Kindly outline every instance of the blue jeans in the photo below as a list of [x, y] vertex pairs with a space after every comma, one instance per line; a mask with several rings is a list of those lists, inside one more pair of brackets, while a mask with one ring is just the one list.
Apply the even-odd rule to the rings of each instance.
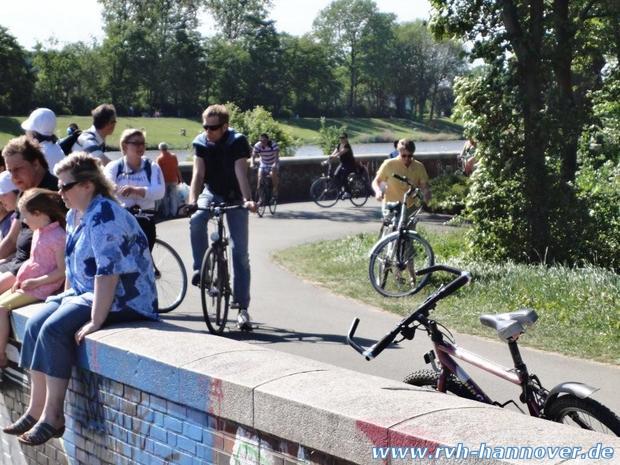
[[[226, 213], [229, 234], [232, 254], [233, 272], [233, 296], [235, 301], [239, 303], [240, 308], [248, 308], [250, 301], [250, 267], [248, 249], [248, 218], [249, 214], [246, 209], [235, 209]], [[200, 270], [203, 258], [208, 246], [208, 233], [207, 229], [209, 217], [209, 211], [197, 210], [190, 219], [190, 232], [193, 260], [193, 270]], [[221, 197], [212, 193], [206, 187], [198, 198], [197, 205], [202, 208], [213, 202], [220, 203], [224, 201]]]
[[[50, 376], [65, 379], [70, 379], [72, 367], [75, 363], [77, 346], [75, 340], [75, 334], [91, 317], [91, 306], [61, 301], [53, 301], [47, 303], [41, 310], [30, 318], [26, 324], [20, 357], [20, 366], [26, 369], [38, 371]], [[146, 318], [132, 310], [123, 310], [116, 312], [110, 312], [105, 322], [104, 326], [115, 323], [142, 320]]]

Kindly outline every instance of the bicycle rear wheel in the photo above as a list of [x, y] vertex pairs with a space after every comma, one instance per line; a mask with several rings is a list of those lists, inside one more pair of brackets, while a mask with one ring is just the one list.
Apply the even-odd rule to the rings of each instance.
[[200, 284], [203, 315], [207, 326], [209, 330], [212, 334], [221, 334], [226, 326], [229, 307], [230, 293], [227, 264], [226, 260], [222, 255], [218, 247], [211, 246], [207, 251], [203, 260], [201, 268], [201, 280]]
[[158, 313], [166, 313], [172, 311], [180, 305], [186, 295], [187, 287], [187, 274], [182, 260], [176, 251], [168, 244], [160, 239], [156, 239], [151, 254], [155, 271], [155, 280], [158, 298]]
[[314, 202], [321, 207], [326, 208], [335, 205], [339, 197], [339, 190], [332, 178], [322, 177], [313, 182], [310, 189], [311, 196]]
[[364, 176], [356, 173], [350, 174], [348, 179], [349, 187], [351, 195], [350, 200], [353, 205], [359, 207], [363, 206], [368, 200], [368, 195], [367, 184]]
[[593, 399], [587, 398], [582, 399], [570, 394], [566, 394], [555, 398], [545, 406], [545, 417], [549, 420], [607, 434], [612, 434], [616, 436], [620, 436], [620, 420], [617, 415], [608, 408]]
[[386, 236], [375, 244], [371, 252], [369, 264], [369, 278], [374, 290], [387, 297], [402, 297], [416, 293], [431, 279], [429, 274], [420, 277], [415, 274], [417, 270], [430, 266], [434, 264], [434, 255], [430, 245], [414, 231], [409, 230], [402, 233], [397, 231]]

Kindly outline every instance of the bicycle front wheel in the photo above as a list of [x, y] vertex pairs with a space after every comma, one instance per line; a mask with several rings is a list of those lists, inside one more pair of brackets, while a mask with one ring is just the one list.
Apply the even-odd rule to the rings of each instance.
[[269, 210], [271, 214], [271, 215], [275, 215], [277, 207], [277, 198], [273, 196], [272, 196], [269, 202]]
[[222, 255], [220, 250], [211, 246], [207, 251], [203, 260], [201, 268], [201, 279], [200, 283], [202, 307], [204, 319], [209, 331], [213, 334], [221, 334], [226, 326], [228, 314], [230, 294], [227, 264], [226, 260]]
[[264, 214], [266, 209], [267, 203], [267, 198], [265, 194], [265, 190], [261, 188], [258, 195], [257, 204], [257, 213], [259, 217], [263, 217]]
[[180, 305], [186, 295], [187, 289], [187, 274], [182, 260], [176, 251], [168, 244], [160, 239], [156, 239], [151, 254], [154, 266], [156, 287], [158, 298], [158, 313], [166, 313], [172, 311]]
[[[411, 373], [402, 381], [407, 384], [432, 390], [437, 391], [437, 387], [439, 378], [439, 373], [428, 369], [424, 369]], [[473, 392], [453, 374], [449, 374], [446, 381], [446, 390], [460, 397], [472, 400], [478, 400]]]
[[582, 399], [570, 394], [557, 397], [545, 406], [545, 417], [549, 420], [574, 426], [585, 429], [613, 435], [620, 436], [620, 420], [618, 416], [608, 408], [593, 399], [587, 398]]
[[417, 293], [430, 279], [429, 273], [421, 277], [416, 275], [416, 271], [434, 264], [434, 254], [429, 243], [414, 231], [409, 230], [401, 233], [397, 231], [386, 236], [381, 240], [377, 242], [371, 251], [369, 265], [369, 279], [375, 290], [386, 297], [403, 297]]
[[351, 195], [350, 200], [353, 205], [359, 207], [363, 206], [367, 201], [369, 196], [368, 193], [366, 180], [364, 176], [359, 174], [354, 173], [350, 175], [348, 182]]
[[314, 202], [321, 207], [326, 208], [335, 205], [338, 200], [339, 194], [339, 190], [332, 178], [322, 177], [313, 182], [310, 189], [311, 196]]

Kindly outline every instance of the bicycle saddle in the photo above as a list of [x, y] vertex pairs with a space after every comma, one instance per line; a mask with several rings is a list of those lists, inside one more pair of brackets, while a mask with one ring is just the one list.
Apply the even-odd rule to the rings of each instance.
[[385, 205], [385, 209], [386, 209], [390, 212], [396, 212], [400, 211], [401, 203], [399, 202], [387, 202]]
[[533, 325], [537, 321], [538, 316], [535, 310], [525, 308], [518, 311], [493, 315], [489, 314], [481, 315], [480, 320], [483, 325], [490, 327], [496, 330], [499, 338], [507, 341], [520, 335], [525, 332], [526, 328]]

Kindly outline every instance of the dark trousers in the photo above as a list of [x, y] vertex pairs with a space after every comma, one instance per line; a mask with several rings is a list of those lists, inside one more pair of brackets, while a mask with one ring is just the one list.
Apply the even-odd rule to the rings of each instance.
[[155, 242], [156, 236], [156, 226], [154, 220], [149, 218], [136, 217], [137, 220], [141, 228], [146, 235], [149, 246], [149, 250], [152, 251]]

